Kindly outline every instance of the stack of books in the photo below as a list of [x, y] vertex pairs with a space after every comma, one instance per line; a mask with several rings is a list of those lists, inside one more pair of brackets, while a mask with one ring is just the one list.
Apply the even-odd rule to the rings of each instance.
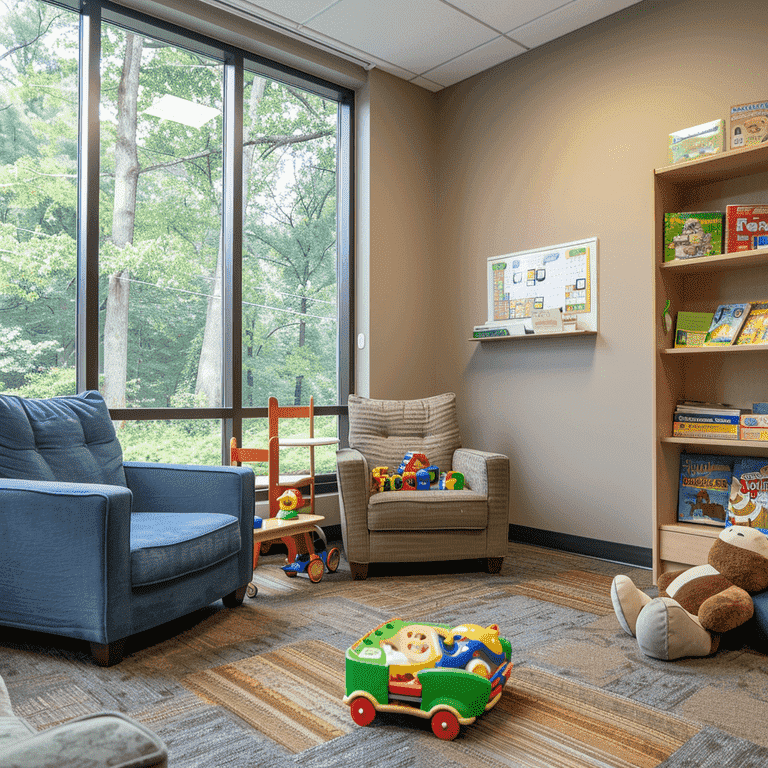
[[738, 440], [740, 436], [740, 419], [744, 409], [721, 403], [712, 403], [693, 401], [683, 401], [678, 404], [674, 413], [673, 436], [689, 438], [731, 440]]

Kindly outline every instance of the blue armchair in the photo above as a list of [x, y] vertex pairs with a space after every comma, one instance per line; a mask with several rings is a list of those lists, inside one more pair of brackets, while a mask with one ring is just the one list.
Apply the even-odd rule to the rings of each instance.
[[98, 392], [90, 391], [78, 395], [36, 400], [0, 395], [0, 624], [89, 641], [94, 660], [104, 667], [120, 662], [126, 637], [192, 612], [221, 598], [227, 608], [241, 604], [252, 575], [254, 495], [254, 472], [248, 467], [209, 467], [125, 462], [104, 400]]

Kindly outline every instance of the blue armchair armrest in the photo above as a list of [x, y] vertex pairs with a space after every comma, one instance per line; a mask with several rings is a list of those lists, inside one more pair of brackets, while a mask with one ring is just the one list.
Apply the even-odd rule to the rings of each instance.
[[124, 469], [128, 486], [133, 494], [133, 511], [137, 513], [146, 512], [201, 513], [221, 513], [239, 516], [242, 547], [238, 561], [238, 571], [242, 577], [241, 585], [246, 585], [252, 578], [253, 540], [253, 524], [255, 509], [255, 475], [250, 467], [180, 465], [136, 462], [124, 462]]
[[107, 625], [118, 631], [130, 627], [130, 518], [132, 497], [130, 490], [121, 486], [0, 479], [0, 624], [80, 638], [93, 642], [104, 642]]

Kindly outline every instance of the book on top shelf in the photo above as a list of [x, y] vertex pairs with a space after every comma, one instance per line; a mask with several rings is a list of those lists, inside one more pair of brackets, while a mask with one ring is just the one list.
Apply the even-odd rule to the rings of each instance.
[[732, 475], [736, 459], [732, 456], [726, 456], [706, 454], [691, 454], [684, 452], [680, 454], [680, 478], [677, 517], [678, 521], [723, 527], [726, 523]]
[[751, 307], [751, 303], [740, 303], [736, 304], [724, 304], [719, 306], [715, 312], [710, 328], [705, 337], [704, 346], [727, 346], [733, 344], [738, 335]]
[[750, 344], [764, 344], [768, 343], [768, 302], [753, 303], [742, 328], [735, 342], [737, 345]]
[[738, 423], [717, 423], [713, 422], [705, 423], [691, 423], [674, 420], [672, 437], [678, 437], [708, 440], [739, 440], [740, 428]]
[[695, 312], [679, 311], [677, 317], [674, 348], [687, 347], [699, 347], [703, 346], [706, 335], [711, 325], [714, 313], [710, 312]]

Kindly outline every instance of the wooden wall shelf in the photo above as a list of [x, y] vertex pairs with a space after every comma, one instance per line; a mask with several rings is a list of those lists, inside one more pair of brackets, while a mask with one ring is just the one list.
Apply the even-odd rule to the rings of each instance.
[[479, 342], [499, 342], [522, 341], [533, 339], [573, 337], [594, 337], [598, 335], [598, 331], [580, 331], [576, 331], [549, 333], [529, 334], [514, 336], [504, 336], [494, 337], [472, 338], [468, 341]]

